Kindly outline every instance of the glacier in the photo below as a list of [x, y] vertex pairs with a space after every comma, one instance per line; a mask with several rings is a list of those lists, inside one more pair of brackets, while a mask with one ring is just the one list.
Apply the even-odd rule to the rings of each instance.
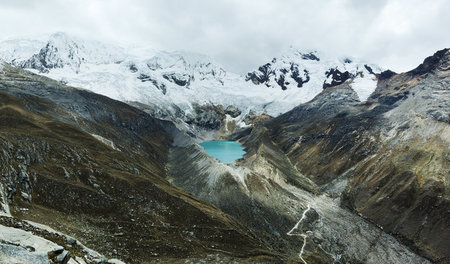
[[[136, 102], [153, 106], [166, 114], [157, 117], [162, 118], [166, 115], [176, 115], [180, 109], [186, 115], [193, 113], [193, 104], [209, 104], [238, 107], [243, 117], [251, 111], [277, 116], [288, 111], [298, 105], [311, 100], [333, 82], [333, 78], [347, 72], [352, 78], [348, 80], [363, 102], [375, 89], [374, 73], [383, 71], [380, 67], [352, 58], [337, 58], [324, 52], [310, 51], [303, 52], [291, 47], [280, 56], [260, 68], [268, 67], [267, 79], [266, 83], [256, 83], [248, 78], [250, 73], [245, 76], [228, 71], [213, 59], [205, 55], [183, 51], [159, 51], [145, 46], [131, 45], [124, 47], [112, 44], [106, 44], [98, 41], [82, 39], [63, 32], [57, 32], [46, 38], [27, 38], [0, 41], [0, 59], [12, 64], [60, 81], [69, 85], [86, 89], [124, 102]], [[255, 69], [255, 76], [263, 74]]]

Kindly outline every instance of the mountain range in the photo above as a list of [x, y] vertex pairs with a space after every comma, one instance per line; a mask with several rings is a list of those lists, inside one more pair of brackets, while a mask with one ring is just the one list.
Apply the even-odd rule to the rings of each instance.
[[[351, 57], [335, 58], [323, 52], [292, 49], [243, 75], [229, 72], [208, 56], [186, 52], [171, 52], [133, 47], [123, 47], [77, 38], [65, 33], [55, 33], [48, 38], [0, 41], [0, 144], [0, 198], [0, 262], [37, 263], [266, 263], [447, 263], [450, 259], [450, 201], [448, 180], [450, 147], [450, 53], [449, 49], [439, 50], [410, 72], [396, 73]], [[246, 155], [232, 164], [224, 164], [207, 154], [198, 143], [210, 139], [238, 140], [245, 148]]]
[[304, 52], [291, 48], [281, 56], [243, 76], [226, 70], [212, 59], [204, 55], [186, 52], [168, 52], [136, 47], [126, 48], [76, 38], [65, 33], [55, 33], [46, 40], [8, 40], [0, 43], [0, 58], [13, 65], [33, 71], [74, 86], [88, 89], [120, 101], [133, 101], [150, 105], [156, 105], [158, 108], [172, 110], [177, 107], [188, 113], [194, 103], [200, 104], [209, 103], [220, 104], [224, 106], [232, 105], [244, 112], [250, 108], [260, 112], [264, 110], [270, 115], [278, 115], [291, 109], [299, 104], [313, 99], [323, 88], [339, 84], [350, 78], [354, 79], [352, 86], [358, 94], [361, 101], [365, 101], [376, 86], [375, 75], [382, 71], [378, 66], [347, 58], [334, 58], [316, 51], [308, 51]]

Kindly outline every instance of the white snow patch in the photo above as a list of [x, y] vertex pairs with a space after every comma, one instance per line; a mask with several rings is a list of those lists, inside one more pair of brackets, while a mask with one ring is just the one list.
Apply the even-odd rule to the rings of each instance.
[[224, 122], [225, 123], [224, 128], [225, 128], [225, 132], [228, 132], [229, 131], [228, 127], [230, 123], [231, 124], [234, 120], [230, 115], [226, 114]]
[[375, 91], [377, 84], [376, 76], [370, 75], [366, 77], [359, 77], [355, 78], [351, 84], [352, 89], [356, 92], [361, 102], [362, 102], [366, 101], [371, 94]]
[[[27, 60], [48, 44], [58, 49], [51, 53], [55, 62], [61, 59], [64, 67], [52, 69], [44, 75], [54, 79], [67, 81], [69, 85], [84, 88], [120, 101], [134, 101], [154, 106], [170, 113], [175, 113], [175, 105], [185, 112], [192, 108], [192, 103], [232, 105], [244, 112], [251, 109], [257, 113], [265, 111], [268, 115], [276, 116], [312, 99], [321, 92], [326, 77], [325, 72], [332, 68], [342, 72], [349, 71], [353, 76], [360, 72], [368, 75], [364, 62], [353, 59], [349, 62], [323, 53], [313, 52], [319, 57], [320, 61], [303, 59], [305, 54], [293, 48], [271, 63], [271, 69], [279, 75], [294, 64], [303, 80], [310, 79], [299, 88], [289, 72], [285, 77], [287, 90], [282, 91], [275, 77], [271, 75], [268, 88], [265, 84], [255, 85], [250, 81], [245, 81], [245, 77], [228, 71], [208, 56], [184, 51], [168, 52], [152, 50], [146, 47], [132, 46], [124, 48], [76, 38], [64, 33], [58, 33], [52, 35], [47, 41], [37, 40], [11, 40], [0, 42], [0, 57], [9, 62]], [[172, 75], [189, 82], [189, 85], [179, 86], [171, 79]], [[377, 66], [369, 64], [376, 73], [380, 70]], [[366, 98], [367, 94], [361, 94], [360, 98]], [[72, 58], [67, 58], [67, 54], [73, 54]]]
[[109, 258], [108, 263], [113, 264], [124, 264], [126, 263], [117, 259], [110, 259]]
[[38, 53], [41, 48], [45, 46], [45, 41], [34, 39], [11, 39], [0, 42], [0, 57], [4, 60], [9, 62], [13, 60], [22, 61], [30, 58], [34, 54]]
[[92, 136], [104, 144], [110, 147], [115, 150], [119, 150], [120, 151], [115, 145], [113, 141], [107, 139], [99, 135], [93, 134], [91, 134]]

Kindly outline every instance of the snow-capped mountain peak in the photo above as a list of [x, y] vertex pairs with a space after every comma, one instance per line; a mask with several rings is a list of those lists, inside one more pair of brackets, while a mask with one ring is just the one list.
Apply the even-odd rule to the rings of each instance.
[[225, 107], [233, 105], [245, 113], [251, 110], [264, 111], [270, 115], [275, 116], [285, 112], [300, 104], [311, 100], [324, 89], [348, 81], [359, 96], [362, 102], [375, 90], [376, 80], [374, 73], [382, 71], [379, 67], [349, 57], [335, 58], [322, 52], [312, 50], [304, 51], [291, 48], [280, 56], [243, 76], [227, 71], [210, 57], [195, 53], [180, 51], [170, 52], [153, 50], [149, 47], [134, 46], [125, 48], [96, 41], [82, 39], [60, 32], [52, 35], [47, 40], [11, 40], [0, 42], [0, 58], [11, 64], [37, 72], [71, 85], [84, 88], [123, 101], [134, 101], [155, 106], [168, 112], [183, 110], [187, 113], [192, 110], [192, 104], [219, 104]]
[[[50, 69], [62, 68], [66, 67], [78, 73], [83, 63], [104, 64], [119, 62], [124, 59], [124, 53], [122, 48], [111, 45], [104, 44], [97, 41], [88, 41], [74, 37], [62, 32], [52, 34], [46, 42], [34, 40], [21, 40], [21, 44], [11, 40], [7, 42], [2, 42], [1, 46], [4, 51], [2, 55], [6, 55], [5, 59], [10, 61], [15, 65], [25, 68], [35, 69], [41, 72], [48, 73]], [[11, 47], [8, 50], [8, 45], [16, 47], [11, 52]]]
[[[176, 51], [178, 52], [160, 52], [151, 58], [145, 61], [148, 69], [154, 74], [160, 74], [163, 78], [180, 86], [189, 86], [190, 81], [201, 80], [213, 80], [223, 84], [223, 79], [226, 75], [226, 71], [219, 65], [210, 58], [204, 55], [193, 53]], [[144, 71], [147, 69], [139, 69]]]
[[[284, 90], [298, 89], [299, 93], [303, 93], [305, 98], [311, 99], [323, 89], [341, 84], [350, 79], [359, 79], [363, 78], [367, 79], [364, 84], [372, 83], [371, 87], [363, 87], [356, 85], [354, 88], [362, 101], [366, 99], [375, 88], [376, 82], [375, 73], [382, 72], [381, 68], [375, 65], [365, 63], [359, 60], [347, 57], [337, 58], [327, 55], [326, 53], [313, 50], [304, 52], [291, 47], [288, 51], [283, 54], [278, 58], [273, 58], [272, 61], [261, 66], [256, 70], [249, 72], [246, 76], [246, 80], [256, 85], [264, 85], [270, 88], [280, 88]], [[368, 90], [371, 90], [368, 95]]]

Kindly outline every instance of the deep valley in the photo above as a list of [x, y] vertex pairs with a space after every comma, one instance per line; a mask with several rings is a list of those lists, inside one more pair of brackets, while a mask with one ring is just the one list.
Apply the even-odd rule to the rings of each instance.
[[[75, 58], [90, 55], [89, 48], [59, 35], [25, 61], [9, 60], [3, 55], [0, 68], [0, 263], [372, 263], [450, 263], [450, 49], [439, 50], [413, 70], [402, 73], [381, 70], [367, 64], [346, 61], [332, 67], [333, 60], [320, 61], [320, 53], [296, 51], [243, 76], [233, 75], [210, 63], [182, 54], [159, 54], [145, 61], [129, 60], [95, 62]], [[234, 162], [222, 162], [207, 153], [199, 143], [210, 140], [238, 141], [244, 148], [245, 154]], [[102, 82], [104, 71], [102, 67], [115, 69], [107, 73], [119, 79], [128, 77], [134, 90], [120, 83]], [[93, 64], [83, 69], [84, 62]], [[64, 51], [73, 55], [69, 60]]]

